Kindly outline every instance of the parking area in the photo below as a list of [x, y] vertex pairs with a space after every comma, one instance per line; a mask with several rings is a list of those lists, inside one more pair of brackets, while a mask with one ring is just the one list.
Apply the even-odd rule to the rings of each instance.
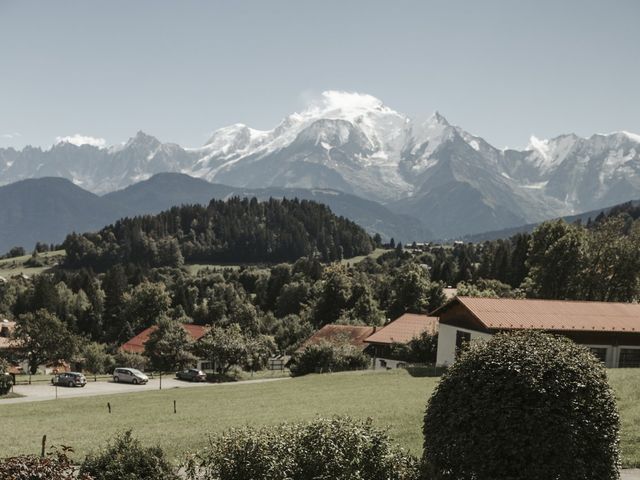
[[[88, 382], [85, 387], [56, 387], [50, 384], [43, 383], [28, 385], [15, 385], [13, 392], [24, 396], [0, 400], [0, 405], [15, 403], [19, 403], [79, 397], [116, 394], [145, 391], [160, 390], [160, 378], [152, 378], [146, 385], [137, 385], [118, 383], [108, 381]], [[211, 387], [224, 384], [214, 384], [203, 382], [191, 382], [179, 380], [172, 376], [162, 376], [162, 389]], [[230, 383], [236, 385], [283, 380], [287, 377], [275, 378], [251, 380]]]

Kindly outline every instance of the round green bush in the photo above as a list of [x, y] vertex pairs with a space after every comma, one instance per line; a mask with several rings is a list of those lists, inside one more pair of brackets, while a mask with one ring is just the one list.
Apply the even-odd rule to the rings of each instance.
[[139, 440], [133, 437], [131, 431], [127, 431], [115, 437], [102, 451], [87, 456], [81, 466], [79, 474], [84, 474], [96, 480], [180, 480], [174, 468], [165, 455], [163, 450], [159, 447], [144, 447]]
[[619, 418], [613, 394], [608, 384], [604, 367], [587, 349], [566, 338], [537, 332], [520, 332], [495, 335], [490, 341], [473, 343], [444, 375], [429, 401], [424, 421], [424, 462], [435, 478], [458, 480], [609, 480], [619, 478]]
[[364, 421], [354, 420], [347, 417], [338, 417], [330, 419], [317, 419], [308, 423], [288, 424], [258, 428], [248, 427], [233, 430], [212, 440], [208, 449], [193, 456], [185, 467], [186, 478], [190, 480], [398, 480], [417, 480], [419, 473], [417, 460], [392, 444], [385, 431], [375, 428], [370, 420]]

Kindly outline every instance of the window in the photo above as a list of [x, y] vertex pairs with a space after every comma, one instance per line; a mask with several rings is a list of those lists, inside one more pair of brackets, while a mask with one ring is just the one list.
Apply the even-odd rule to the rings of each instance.
[[589, 349], [593, 355], [601, 361], [601, 362], [606, 363], [607, 354], [607, 350], [609, 350], [605, 347], [590, 347]]
[[630, 348], [621, 348], [620, 351], [619, 364], [619, 368], [633, 368], [640, 367], [640, 349]]
[[461, 353], [463, 349], [467, 346], [471, 339], [471, 333], [458, 330], [456, 333], [456, 357]]

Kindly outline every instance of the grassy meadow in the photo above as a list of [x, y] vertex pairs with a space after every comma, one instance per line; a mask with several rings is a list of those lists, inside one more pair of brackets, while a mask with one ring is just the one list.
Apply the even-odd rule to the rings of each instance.
[[56, 250], [58, 251], [43, 252], [38, 254], [37, 258], [43, 266], [33, 267], [24, 264], [31, 259], [31, 254], [23, 256], [5, 259], [0, 259], [0, 276], [8, 279], [13, 276], [22, 274], [30, 276], [42, 273], [49, 270], [54, 267], [64, 259], [65, 255], [65, 250]]
[[[31, 259], [31, 254], [23, 256], [5, 259], [0, 259], [0, 276], [8, 279], [13, 276], [22, 274], [31, 276], [50, 271], [64, 260], [66, 254], [64, 250], [56, 250], [58, 251], [43, 252], [38, 254], [38, 260], [44, 265], [35, 267], [26, 265], [26, 262]], [[237, 270], [242, 266], [235, 264], [208, 264], [190, 263], [183, 266], [189, 274], [195, 276], [203, 269], [218, 270], [230, 269]], [[359, 256], [342, 260], [342, 264], [356, 264], [369, 257], [376, 259], [388, 250], [379, 248], [368, 255]]]
[[[362, 418], [372, 417], [379, 426], [389, 426], [393, 438], [417, 454], [421, 448], [421, 422], [427, 396], [432, 390], [438, 379], [410, 377], [405, 371], [388, 372], [353, 372], [337, 374], [315, 375], [260, 384], [232, 384], [207, 387], [178, 389], [6, 405], [0, 405], [2, 432], [0, 436], [0, 450], [3, 456], [21, 453], [37, 453], [42, 435], [46, 434], [48, 444], [64, 444], [74, 447], [79, 458], [108, 440], [114, 433], [131, 428], [145, 443], [158, 443], [173, 457], [178, 458], [186, 452], [206, 446], [209, 434], [248, 424], [265, 425], [288, 421], [311, 419], [316, 416], [349, 415]], [[111, 403], [113, 414], [107, 414], [107, 400]], [[177, 400], [177, 414], [173, 413], [173, 400]]]
[[[0, 416], [4, 432], [0, 436], [0, 450], [3, 456], [29, 452], [37, 454], [42, 435], [47, 434], [48, 444], [62, 444], [74, 446], [78, 458], [107, 441], [114, 433], [131, 428], [145, 443], [160, 444], [174, 459], [179, 459], [186, 453], [206, 446], [208, 436], [236, 426], [249, 425], [267, 425], [287, 421], [307, 420], [317, 416], [348, 415], [361, 418], [372, 417], [377, 425], [389, 427], [390, 434], [401, 446], [419, 455], [422, 447], [421, 425], [426, 401], [437, 382], [436, 378], [413, 377], [403, 370], [386, 372], [355, 372], [309, 376], [261, 384], [234, 384], [60, 400], [7, 405], [0, 405]], [[640, 369], [632, 370], [609, 370], [610, 378], [617, 395], [623, 423], [622, 434], [623, 464], [627, 467], [640, 465]], [[113, 414], [107, 414], [106, 401], [111, 403]], [[177, 414], [173, 413], [173, 400], [177, 400]]]

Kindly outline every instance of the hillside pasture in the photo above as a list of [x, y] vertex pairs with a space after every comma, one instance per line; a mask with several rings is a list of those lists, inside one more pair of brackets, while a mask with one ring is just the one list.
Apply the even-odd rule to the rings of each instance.
[[32, 258], [31, 254], [18, 257], [0, 259], [0, 276], [8, 279], [17, 275], [26, 275], [30, 277], [47, 271], [54, 267], [63, 261], [65, 257], [65, 250], [58, 250], [56, 251], [44, 252], [37, 254], [37, 260], [44, 265], [35, 267], [25, 264]]

